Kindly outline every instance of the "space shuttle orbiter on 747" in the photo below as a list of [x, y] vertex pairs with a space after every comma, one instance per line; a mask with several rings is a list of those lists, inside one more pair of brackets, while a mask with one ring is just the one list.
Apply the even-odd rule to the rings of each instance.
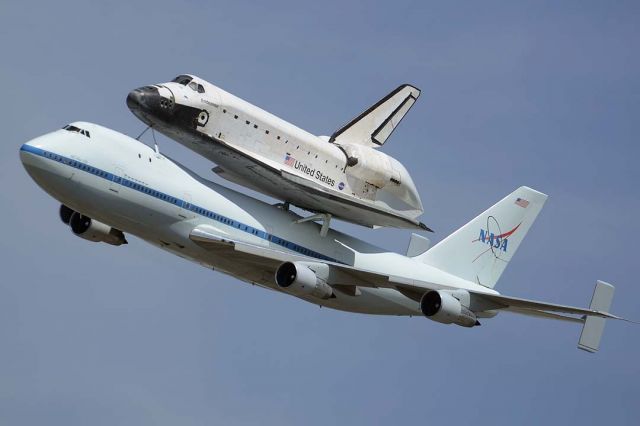
[[417, 219], [423, 212], [423, 206], [411, 176], [400, 162], [378, 150], [387, 140], [393, 131], [420, 95], [420, 90], [410, 85], [400, 86], [329, 137], [313, 135], [197, 77], [190, 75], [180, 75], [170, 82], [135, 89], [127, 96], [127, 105], [136, 116], [148, 125], [216, 163], [214, 172], [226, 179], [316, 213], [327, 222], [331, 216], [369, 227], [383, 226], [431, 230]]

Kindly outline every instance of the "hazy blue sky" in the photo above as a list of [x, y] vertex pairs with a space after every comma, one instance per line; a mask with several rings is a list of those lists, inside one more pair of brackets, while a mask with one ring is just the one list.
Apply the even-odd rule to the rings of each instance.
[[[192, 72], [314, 133], [328, 134], [399, 84], [409, 81], [423, 90], [421, 98], [383, 150], [406, 164], [419, 188], [426, 210], [422, 220], [437, 231], [432, 238], [437, 241], [522, 183], [550, 194], [550, 200], [497, 288], [510, 295], [588, 306], [596, 278], [617, 285], [612, 311], [640, 321], [639, 242], [640, 10], [639, 2], [329, 2], [117, 2], [57, 1], [37, 2], [0, 0], [1, 97], [0, 198], [4, 228], [0, 242], [0, 425], [80, 425], [343, 424], [366, 425], [425, 424], [637, 424], [640, 413], [640, 326], [608, 322], [600, 352], [593, 356], [576, 349], [579, 326], [503, 314], [472, 330], [438, 324], [426, 319], [364, 316], [322, 309], [287, 296], [259, 289], [171, 256], [133, 238], [128, 246], [116, 248], [75, 238], [57, 217], [58, 204], [32, 182], [19, 164], [18, 149], [22, 142], [76, 120], [93, 121], [134, 136], [144, 128], [124, 105], [129, 89]], [[405, 251], [409, 232], [339, 226], [394, 251]], [[161, 150], [211, 179], [211, 164], [163, 137]]]

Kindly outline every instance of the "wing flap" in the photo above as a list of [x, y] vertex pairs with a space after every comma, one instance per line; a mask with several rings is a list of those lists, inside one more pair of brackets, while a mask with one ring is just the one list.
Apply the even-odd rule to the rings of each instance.
[[623, 319], [605, 311], [589, 309], [542, 302], [537, 301], [506, 296], [480, 293], [474, 293], [474, 296], [484, 299], [501, 307], [497, 308], [498, 309], [517, 311], [524, 314], [526, 311], [543, 312], [547, 312], [576, 315], [582, 315], [613, 319]]
[[548, 312], [542, 311], [526, 310], [522, 310], [515, 308], [510, 308], [508, 312], [534, 317], [564, 321], [569, 322], [582, 324], [583, 322], [582, 318], [575, 317], [564, 315]]

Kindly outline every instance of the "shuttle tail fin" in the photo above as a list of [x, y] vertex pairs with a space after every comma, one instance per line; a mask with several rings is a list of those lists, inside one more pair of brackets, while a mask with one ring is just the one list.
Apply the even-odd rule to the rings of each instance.
[[334, 133], [328, 141], [340, 144], [345, 143], [364, 145], [375, 148], [383, 145], [394, 130], [416, 101], [420, 94], [420, 90], [413, 86], [405, 84], [400, 86]]
[[547, 195], [523, 186], [513, 192], [417, 258], [425, 263], [467, 280], [472, 281], [489, 288], [493, 288], [511, 259], [544, 205]]

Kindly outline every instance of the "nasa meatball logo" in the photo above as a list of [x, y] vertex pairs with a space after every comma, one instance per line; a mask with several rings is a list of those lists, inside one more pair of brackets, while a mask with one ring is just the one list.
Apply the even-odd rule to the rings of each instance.
[[484, 229], [480, 228], [478, 238], [473, 240], [472, 243], [480, 243], [489, 246], [479, 254], [474, 260], [474, 262], [487, 253], [491, 253], [497, 259], [501, 259], [508, 251], [508, 243], [509, 239], [520, 227], [521, 223], [518, 224], [510, 230], [503, 232], [497, 220], [494, 216], [488, 216], [486, 226]]
[[345, 186], [345, 183], [344, 182], [340, 182], [338, 185], [338, 189], [341, 190], [343, 190]]
[[203, 127], [207, 124], [209, 117], [209, 115], [207, 111], [206, 110], [202, 110], [199, 114], [197, 118], [197, 124], [198, 126]]

